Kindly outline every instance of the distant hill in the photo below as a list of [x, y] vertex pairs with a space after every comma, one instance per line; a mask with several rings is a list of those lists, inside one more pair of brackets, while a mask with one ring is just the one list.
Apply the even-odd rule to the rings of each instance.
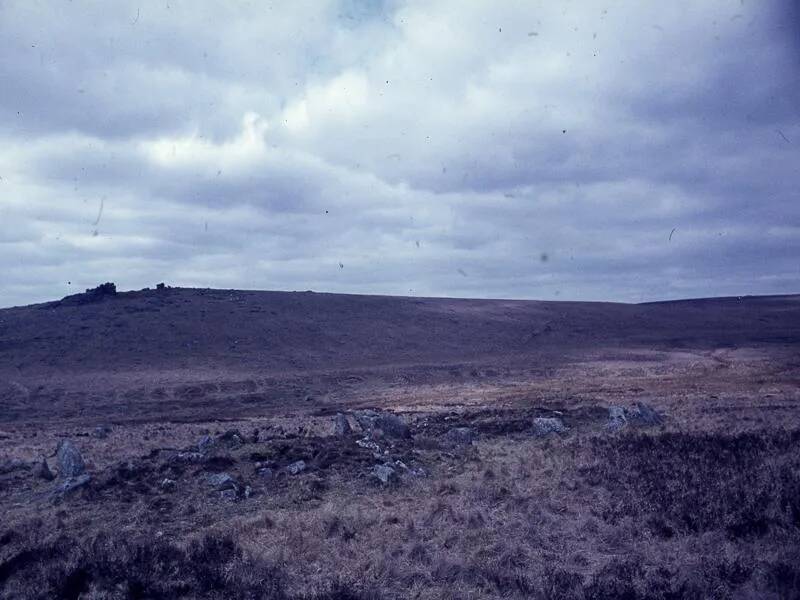
[[800, 344], [800, 296], [736, 297], [639, 304], [490, 300], [373, 296], [318, 293], [165, 288], [117, 293], [109, 289], [67, 297], [61, 301], [0, 310], [0, 373], [127, 371], [140, 369], [225, 368], [273, 373], [319, 369], [347, 369], [414, 364], [442, 364], [497, 359], [518, 363], [543, 354], [578, 352], [592, 347], [703, 348]]

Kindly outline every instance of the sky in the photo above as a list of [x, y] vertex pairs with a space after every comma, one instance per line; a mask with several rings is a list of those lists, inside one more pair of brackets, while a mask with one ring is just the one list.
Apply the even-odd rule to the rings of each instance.
[[0, 307], [57, 299], [109, 280], [126, 290], [163, 283], [178, 286], [429, 296], [637, 302], [692, 297], [800, 292], [800, 12], [792, 0], [616, 1], [329, 0], [270, 2], [0, 0]]

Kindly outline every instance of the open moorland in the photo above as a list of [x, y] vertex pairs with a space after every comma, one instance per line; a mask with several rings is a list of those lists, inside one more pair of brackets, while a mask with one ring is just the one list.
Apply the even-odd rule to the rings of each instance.
[[273, 599], [526, 598], [557, 599], [800, 598], [800, 296], [740, 297], [639, 304], [440, 299], [171, 288], [123, 292], [104, 286], [55, 302], [0, 310], [0, 598], [262, 598]]

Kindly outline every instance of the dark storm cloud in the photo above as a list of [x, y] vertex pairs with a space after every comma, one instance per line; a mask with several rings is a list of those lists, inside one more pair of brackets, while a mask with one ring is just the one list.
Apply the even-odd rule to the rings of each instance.
[[797, 291], [800, 210], [797, 169], [800, 160], [800, 88], [796, 10], [782, 2], [679, 2], [660, 7], [638, 3], [511, 4], [334, 0], [297, 4], [229, 3], [223, 7], [189, 3], [0, 3], [0, 275], [0, 306], [49, 299], [111, 278], [123, 287], [138, 287], [165, 280], [174, 284], [375, 293], [626, 300]]

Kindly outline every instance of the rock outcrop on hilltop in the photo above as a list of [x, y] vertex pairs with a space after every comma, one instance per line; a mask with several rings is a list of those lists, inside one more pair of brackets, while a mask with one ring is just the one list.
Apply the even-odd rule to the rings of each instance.
[[115, 283], [111, 282], [106, 282], [94, 288], [88, 288], [84, 293], [80, 293], [67, 296], [57, 302], [44, 305], [48, 307], [64, 305], [81, 305], [99, 302], [117, 295], [117, 291]]

